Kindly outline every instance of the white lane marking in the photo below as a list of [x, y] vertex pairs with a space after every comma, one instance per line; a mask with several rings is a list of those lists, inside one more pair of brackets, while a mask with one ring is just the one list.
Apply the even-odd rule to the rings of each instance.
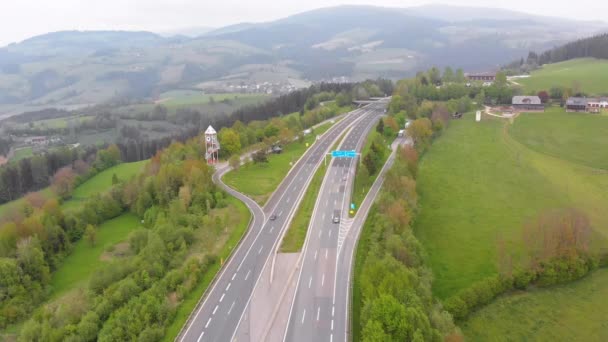
[[335, 307], [336, 306], [332, 306], [332, 317], [334, 317]]
[[232, 280], [234, 280], [236, 276], [236, 273], [234, 273], [231, 279]]
[[219, 306], [220, 305], [216, 305], [216, 306], [213, 311], [212, 314], [213, 315], [215, 315], [216, 312]]
[[330, 342], [333, 342], [333, 334], [334, 333], [330, 334]]
[[308, 287], [309, 288], [311, 288], [312, 280], [312, 276], [310, 276]]
[[325, 220], [325, 213], [323, 213], [322, 216], [322, 220]]
[[200, 336], [197, 340], [197, 342], [200, 342], [205, 333], [206, 332], [202, 332]]
[[333, 229], [329, 229], [329, 238], [331, 238], [332, 230]]
[[261, 254], [261, 253], [263, 249], [263, 245], [262, 245], [259, 250], [258, 253], [258, 255]]
[[212, 319], [210, 318], [209, 318], [205, 326], [206, 329], [209, 325]]
[[271, 228], [269, 232], [272, 233], [274, 229], [274, 226], [271, 226]]
[[303, 324], [305, 319], [306, 313], [306, 309], [304, 309], [301, 322]]
[[225, 296], [225, 293], [223, 293], [219, 301], [221, 303], [223, 300]]
[[290, 202], [290, 198], [287, 198], [286, 203], [289, 203]]
[[245, 280], [247, 280], [251, 272], [251, 270], [249, 270], [246, 275], [244, 279]]
[[229, 316], [235, 304], [235, 301], [234, 301], [231, 306], [228, 312], [227, 313]]
[[229, 289], [231, 285], [231, 284], [230, 282], [227, 286], [225, 291], [227, 292]]
[[319, 321], [320, 311], [320, 307], [319, 305], [317, 312], [316, 320]]
[[337, 200], [334, 200], [334, 206], [338, 205], [337, 204]]
[[322, 235], [322, 230], [319, 230], [319, 239]]
[[325, 274], [322, 275], [322, 280], [321, 285], [324, 286], [324, 284]]
[[329, 258], [328, 257], [328, 251], [326, 248], [325, 259]]
[[284, 211], [280, 211], [278, 215], [279, 216], [281, 216], [283, 212]]
[[325, 205], [327, 208], [328, 204], [328, 200], [327, 199]]
[[331, 329], [333, 332], [334, 326], [334, 321], [332, 318], [331, 323]]
[[316, 250], [314, 256], [315, 261], [317, 258], [318, 250]]

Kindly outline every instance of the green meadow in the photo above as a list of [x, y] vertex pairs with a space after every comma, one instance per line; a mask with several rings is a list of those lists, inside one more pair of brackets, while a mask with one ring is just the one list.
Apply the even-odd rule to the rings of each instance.
[[516, 81], [524, 86], [524, 90], [529, 91], [535, 91], [548, 90], [555, 86], [572, 87], [575, 82], [579, 83], [582, 91], [591, 95], [608, 94], [608, 88], [606, 81], [608, 78], [608, 60], [602, 60], [590, 58], [581, 58], [558, 63], [544, 65], [541, 69], [532, 72], [530, 77], [516, 80]]

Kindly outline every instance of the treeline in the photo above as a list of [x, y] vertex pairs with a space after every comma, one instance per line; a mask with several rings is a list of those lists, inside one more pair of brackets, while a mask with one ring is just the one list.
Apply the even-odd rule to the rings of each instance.
[[[401, 80], [396, 83], [392, 99], [389, 108], [390, 112], [398, 116], [404, 116], [413, 119], [420, 117], [430, 117], [436, 103], [442, 102], [450, 113], [462, 113], [470, 111], [484, 104], [511, 104], [512, 97], [521, 93], [520, 89], [508, 86], [505, 73], [499, 73], [495, 82], [489, 86], [483, 86], [477, 83], [467, 83], [463, 76], [455, 76], [449, 67], [444, 70], [443, 75], [436, 67], [424, 72], [419, 72], [415, 78]], [[458, 71], [457, 75], [462, 73]]]
[[523, 257], [514, 255], [507, 251], [505, 240], [499, 240], [497, 248], [499, 252], [498, 265], [499, 274], [475, 283], [468, 288], [445, 301], [445, 307], [456, 319], [462, 320], [477, 309], [492, 302], [499, 295], [516, 290], [525, 290], [531, 287], [545, 287], [557, 284], [565, 283], [581, 278], [601, 266], [608, 266], [608, 255], [591, 252], [590, 248], [592, 233], [592, 228], [586, 215], [577, 209], [568, 208], [557, 210], [551, 210], [541, 213], [539, 217], [525, 225], [522, 231], [524, 251]]
[[[350, 96], [349, 99], [367, 99], [371, 96], [381, 96], [392, 93], [392, 81], [380, 79], [375, 81], [369, 80], [359, 84], [343, 83], [323, 83], [304, 89], [295, 91], [259, 105], [253, 106], [248, 106], [235, 111], [229, 118], [224, 118], [231, 123], [222, 126], [229, 126], [236, 121], [249, 122], [255, 120], [264, 120], [273, 117], [289, 113], [303, 111], [308, 100], [316, 94], [322, 92], [331, 92], [337, 94], [343, 94], [343, 96]], [[223, 120], [218, 118], [217, 120]]]
[[577, 58], [582, 58], [589, 57], [601, 59], [608, 59], [608, 34], [602, 34], [591, 37], [582, 39], [562, 45], [540, 53], [530, 51], [526, 59], [522, 58], [505, 66], [504, 69], [511, 74], [516, 74], [529, 72], [545, 64], [561, 62]]
[[[119, 182], [109, 191], [87, 200], [81, 208], [64, 212], [55, 200], [46, 201], [41, 208], [36, 208], [20, 222], [10, 223], [0, 228], [0, 282], [0, 326], [3, 327], [24, 317], [32, 317], [22, 326], [19, 341], [91, 341], [160, 340], [182, 300], [198, 283], [202, 276], [216, 260], [217, 247], [215, 241], [223, 234], [231, 216], [219, 213], [227, 206], [226, 194], [214, 185], [211, 178], [212, 171], [203, 159], [202, 137], [197, 137], [184, 144], [176, 142], [154, 156], [142, 174], [128, 181]], [[96, 242], [90, 235], [96, 225], [128, 210], [140, 216], [145, 227], [135, 231], [128, 237], [128, 253], [116, 257], [93, 274], [85, 290], [30, 313], [45, 297], [51, 273], [72, 248], [72, 244], [88, 233], [91, 244]]]
[[[413, 234], [411, 225], [418, 210], [418, 198], [415, 179], [417, 174], [418, 152], [414, 148], [407, 146], [398, 150], [394, 164], [387, 174], [379, 197], [366, 222], [357, 255], [357, 281], [360, 294], [355, 293], [356, 307], [360, 305], [359, 320], [361, 328], [361, 341], [442, 341], [460, 337], [450, 316], [432, 296], [432, 272], [425, 264], [425, 254], [422, 246]], [[415, 121], [431, 121], [424, 117]]]
[[[53, 178], [60, 169], [67, 167], [77, 169], [84, 165], [91, 165], [97, 173], [102, 170], [97, 153], [105, 147], [87, 146], [76, 148], [64, 147], [52, 150], [46, 153], [23, 159], [16, 163], [9, 163], [0, 167], [0, 204], [17, 199], [30, 192], [37, 191], [52, 184]], [[128, 162], [133, 162], [148, 159], [161, 149], [167, 147], [173, 141], [184, 141], [198, 134], [198, 129], [190, 129], [169, 137], [152, 140], [131, 140], [116, 145], [120, 151], [120, 160]]]

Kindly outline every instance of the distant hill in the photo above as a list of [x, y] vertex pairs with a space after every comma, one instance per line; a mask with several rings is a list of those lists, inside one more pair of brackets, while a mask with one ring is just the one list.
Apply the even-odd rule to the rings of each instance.
[[408, 8], [387, 8], [368, 6], [341, 6], [310, 11], [267, 23], [244, 23], [207, 31], [161, 35], [148, 32], [94, 31], [89, 32], [71, 31], [45, 34], [0, 49], [0, 113], [13, 112], [22, 107], [77, 106], [128, 98], [154, 97], [158, 93], [171, 89], [196, 87], [210, 89], [253, 83], [271, 82], [303, 86], [310, 82], [344, 76], [354, 80], [379, 77], [400, 78], [434, 65], [460, 67], [470, 71], [481, 71], [494, 69], [533, 50], [537, 51], [550, 48], [578, 38], [594, 34], [606, 28], [606, 24], [594, 22], [573, 22], [565, 19], [541, 17], [504, 10], [434, 5]]

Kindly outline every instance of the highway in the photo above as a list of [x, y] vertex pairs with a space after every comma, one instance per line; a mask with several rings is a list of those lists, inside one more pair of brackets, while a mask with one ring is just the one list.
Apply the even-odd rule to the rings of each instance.
[[[256, 209], [256, 204], [245, 196], [229, 188], [230, 193], [244, 201], [253, 213], [253, 220], [246, 235], [216, 278], [212, 286], [206, 293], [201, 303], [192, 314], [184, 328], [176, 340], [192, 342], [209, 341], [232, 341], [256, 285], [264, 269], [268, 265], [283, 230], [287, 227], [317, 168], [323, 160], [325, 155], [345, 130], [358, 122], [376, 114], [377, 110], [373, 104], [350, 113], [332, 127], [314, 143], [293, 167], [266, 204], [263, 213]], [[215, 180], [219, 181], [223, 173], [219, 172]], [[269, 220], [273, 214], [277, 216], [275, 220]]]
[[[355, 167], [359, 159], [335, 158], [331, 163], [322, 184], [311, 220], [303, 252], [302, 263], [290, 312], [288, 325], [284, 337], [284, 341], [346, 341], [348, 296], [336, 296], [347, 289], [336, 289], [337, 284], [349, 285], [349, 273], [339, 272], [339, 265], [345, 240], [352, 222], [348, 217]], [[347, 135], [340, 146], [339, 150], [361, 150], [368, 132], [372, 129], [388, 104], [385, 101], [368, 106], [375, 109], [375, 113], [358, 122]], [[333, 222], [335, 215], [340, 217], [340, 223]]]

